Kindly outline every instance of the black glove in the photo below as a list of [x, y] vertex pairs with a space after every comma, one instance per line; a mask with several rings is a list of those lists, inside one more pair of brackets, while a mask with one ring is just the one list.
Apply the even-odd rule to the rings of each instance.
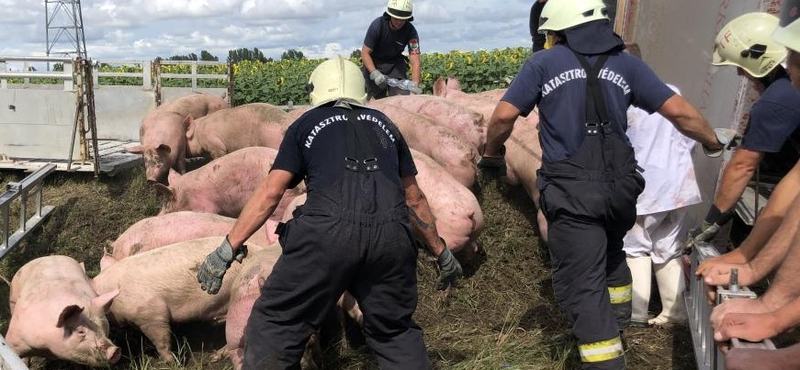
[[506, 175], [507, 168], [505, 160], [505, 146], [501, 146], [501, 155], [497, 157], [491, 156], [493, 157], [482, 156], [477, 165], [480, 172], [479, 182], [482, 186]]
[[445, 246], [443, 253], [437, 258], [437, 262], [440, 272], [437, 288], [439, 290], [444, 290], [451, 286], [455, 286], [460, 276], [464, 274], [460, 264], [449, 249]]
[[713, 204], [706, 217], [702, 222], [700, 226], [690, 230], [688, 239], [684, 245], [684, 252], [690, 252], [695, 243], [700, 242], [707, 242], [713, 239], [724, 225], [731, 219], [733, 214], [731, 212], [723, 213]]
[[197, 277], [198, 281], [201, 285], [201, 289], [212, 295], [217, 293], [221, 287], [223, 278], [227, 270], [231, 265], [234, 260], [241, 262], [247, 254], [247, 247], [243, 245], [234, 256], [232, 247], [226, 236], [221, 244], [207, 256], [205, 260], [198, 270]]

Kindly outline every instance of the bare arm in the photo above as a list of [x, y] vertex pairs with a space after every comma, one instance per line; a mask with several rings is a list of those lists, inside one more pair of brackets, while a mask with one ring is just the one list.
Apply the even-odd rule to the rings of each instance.
[[[800, 226], [800, 197], [797, 197], [790, 208], [790, 211], [783, 223], [776, 234], [770, 241], [771, 244], [777, 238], [776, 242], [787, 243], [788, 252], [779, 267], [777, 271], [776, 277], [773, 283], [761, 298], [765, 304], [776, 309], [786, 304], [790, 301], [796, 299], [800, 296], [800, 279], [796, 279], [800, 271], [800, 232], [797, 231]], [[782, 231], [786, 231], [785, 235]]]
[[370, 73], [376, 69], [374, 62], [371, 56], [372, 49], [368, 47], [365, 45], [363, 45], [361, 51], [361, 55], [362, 61], [364, 65], [368, 72], [370, 72]]
[[291, 182], [294, 176], [292, 173], [284, 170], [272, 170], [261, 183], [253, 195], [248, 201], [229, 234], [228, 239], [235, 254], [236, 250], [265, 223], [267, 219], [271, 216], [281, 199], [284, 192]]
[[714, 150], [718, 150], [723, 147], [717, 139], [713, 130], [707, 121], [698, 110], [679, 94], [675, 94], [662, 104], [657, 111], [660, 114], [672, 122], [676, 129], [686, 136], [691, 138], [699, 142], [708, 148]]
[[505, 101], [501, 100], [496, 107], [488, 124], [486, 146], [483, 155], [487, 157], [496, 157], [501, 155], [501, 148], [503, 144], [510, 136], [513, 130], [514, 124], [517, 118], [521, 113], [515, 106]]
[[402, 184], [405, 190], [406, 202], [409, 208], [409, 218], [416, 234], [422, 238], [430, 252], [437, 257], [443, 253], [446, 247], [439, 237], [435, 223], [435, 218], [431, 211], [425, 195], [419, 187], [414, 176], [407, 176], [402, 178]]
[[409, 58], [411, 66], [411, 80], [417, 85], [419, 85], [421, 78], [421, 61], [420, 54], [409, 54]]
[[763, 157], [763, 152], [754, 151], [744, 148], [738, 148], [735, 152], [729, 163], [725, 167], [714, 203], [721, 212], [725, 213], [732, 210], [738, 200], [742, 195], [746, 187], [756, 170]]

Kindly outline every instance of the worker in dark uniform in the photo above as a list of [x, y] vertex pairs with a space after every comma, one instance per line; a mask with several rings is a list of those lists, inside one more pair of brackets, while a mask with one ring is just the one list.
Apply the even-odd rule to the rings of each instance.
[[709, 241], [716, 235], [721, 227], [732, 218], [734, 207], [755, 173], [760, 169], [760, 178], [770, 177], [775, 184], [792, 168], [799, 158], [800, 142], [800, 93], [793, 88], [787, 72], [781, 64], [786, 58], [786, 48], [772, 39], [772, 33], [778, 28], [779, 20], [776, 16], [763, 12], [755, 12], [742, 15], [732, 20], [721, 29], [717, 35], [711, 64], [722, 66], [729, 65], [737, 67], [738, 74], [750, 80], [762, 94], [750, 110], [748, 124], [744, 132], [742, 141], [725, 167], [713, 203], [701, 225], [690, 232], [689, 247], [697, 240]]
[[426, 198], [416, 183], [416, 169], [406, 142], [394, 124], [380, 112], [363, 106], [366, 96], [362, 74], [355, 64], [340, 57], [321, 63], [310, 76], [309, 85], [312, 108], [288, 128], [270, 172], [247, 205], [223, 243], [206, 258], [197, 275], [202, 288], [213, 294], [219, 290], [225, 272], [242, 248], [242, 243], [265, 223], [279, 202], [284, 191], [304, 180], [308, 190], [307, 202], [294, 212], [294, 218], [277, 229], [283, 251], [255, 303], [245, 331], [244, 370], [297, 369], [309, 336], [317, 329], [326, 313], [346, 289], [354, 296], [362, 309], [364, 334], [382, 369], [430, 369], [431, 365], [426, 353], [422, 331], [411, 319], [417, 303], [416, 261], [417, 249], [411, 240], [414, 230], [438, 259], [440, 273], [439, 288], [444, 289], [455, 282], [461, 273], [461, 267], [438, 235]]
[[547, 2], [543, 10], [541, 29], [557, 42], [552, 48], [532, 55], [525, 63], [496, 107], [488, 126], [487, 143], [479, 164], [483, 178], [503, 175], [505, 171], [504, 146], [519, 115], [527, 116], [535, 106], [539, 107], [541, 144], [543, 151], [543, 162], [537, 174], [537, 185], [541, 193], [540, 204], [549, 225], [549, 247], [554, 289], [560, 305], [565, 310], [577, 338], [584, 369], [624, 369], [625, 363], [620, 333], [631, 321], [631, 277], [623, 250], [623, 237], [636, 221], [636, 201], [644, 186], [644, 180], [638, 172], [633, 150], [626, 136], [626, 110], [631, 103], [650, 113], [657, 112], [671, 121], [682, 132], [703, 144], [707, 151], [721, 151], [728, 139], [715, 133], [697, 109], [663, 83], [642, 61], [623, 52], [623, 42], [612, 29], [602, 0], [556, 0]]
[[[414, 19], [412, 14], [413, 6], [411, 0], [389, 0], [386, 10], [382, 16], [377, 18], [370, 24], [365, 37], [361, 52], [363, 64], [362, 69], [367, 85], [368, 99], [378, 99], [395, 95], [408, 95], [410, 91], [418, 88], [421, 77], [421, 70], [419, 36], [415, 27], [411, 23]], [[409, 61], [411, 66], [411, 84], [404, 89], [387, 85], [388, 78], [403, 80], [407, 79]], [[408, 58], [401, 54], [407, 46]]]

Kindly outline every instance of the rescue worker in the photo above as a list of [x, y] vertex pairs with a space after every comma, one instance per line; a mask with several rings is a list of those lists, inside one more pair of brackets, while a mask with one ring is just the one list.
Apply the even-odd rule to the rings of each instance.
[[732, 218], [734, 207], [758, 169], [763, 177], [765, 173], [772, 174], [777, 180], [783, 177], [800, 157], [795, 145], [800, 144], [800, 93], [792, 88], [788, 73], [781, 64], [787, 56], [786, 48], [774, 41], [771, 36], [780, 22], [777, 17], [762, 11], [744, 14], [728, 22], [717, 35], [711, 64], [719, 66], [735, 66], [739, 75], [752, 82], [761, 95], [749, 112], [749, 118], [742, 141], [723, 171], [713, 203], [700, 226], [692, 230], [687, 248], [696, 240], [708, 241], [714, 238], [721, 227]]
[[[411, 0], [389, 0], [384, 14], [373, 21], [368, 28], [361, 51], [361, 55], [363, 63], [362, 69], [367, 85], [368, 99], [377, 99], [397, 95], [408, 95], [410, 91], [419, 88], [421, 76], [421, 67], [419, 37], [416, 29], [411, 22], [414, 20], [412, 13], [413, 5]], [[389, 77], [406, 81], [409, 61], [411, 68], [411, 83], [404, 89], [387, 85]], [[404, 56], [401, 52], [408, 47], [408, 57]]]
[[[534, 0], [534, 3], [532, 4], [529, 18], [529, 27], [533, 45], [531, 50], [534, 52], [545, 49], [546, 41], [546, 37], [544, 33], [539, 32], [540, 17], [544, 4], [549, 0]], [[613, 21], [615, 19], [616, 7], [616, 0], [604, 0], [604, 2], [607, 7], [609, 19]]]
[[540, 116], [540, 139], [543, 152], [543, 162], [537, 174], [537, 185], [541, 193], [541, 206], [547, 220], [554, 289], [560, 305], [566, 312], [576, 338], [584, 369], [624, 369], [625, 365], [620, 331], [629, 324], [631, 312], [631, 277], [623, 250], [623, 237], [635, 222], [637, 197], [644, 187], [644, 180], [638, 172], [633, 150], [625, 135], [627, 106], [635, 104], [649, 113], [658, 112], [677, 126], [680, 131], [700, 142], [711, 155], [723, 150], [730, 139], [712, 130], [699, 111], [665, 85], [641, 60], [622, 52], [624, 42], [614, 33], [607, 16], [606, 7], [601, 0], [558, 0], [547, 2], [542, 12], [542, 26], [557, 43], [550, 49], [536, 53], [527, 60], [496, 107], [488, 125], [487, 142], [479, 164], [482, 178], [501, 176], [505, 172], [504, 147], [518, 115], [526, 116], [538, 105]]
[[261, 295], [255, 303], [245, 331], [244, 369], [297, 369], [308, 337], [319, 327], [325, 314], [346, 289], [355, 297], [363, 311], [363, 332], [382, 369], [430, 369], [431, 364], [427, 356], [422, 331], [411, 319], [417, 303], [416, 261], [417, 249], [412, 241], [414, 230], [437, 258], [440, 271], [439, 289], [444, 289], [456, 282], [462, 270], [460, 265], [438, 235], [428, 203], [415, 178], [417, 172], [408, 146], [396, 126], [381, 112], [363, 106], [366, 96], [362, 74], [354, 63], [339, 57], [320, 64], [310, 75], [309, 88], [312, 107], [288, 128], [272, 168], [221, 245], [207, 257], [198, 272], [198, 280], [204, 290], [216, 295], [227, 269], [244, 248], [242, 243], [264, 223], [277, 206], [284, 191], [305, 180], [308, 191], [307, 202], [295, 211], [293, 219], [277, 228], [283, 252], [263, 287]]

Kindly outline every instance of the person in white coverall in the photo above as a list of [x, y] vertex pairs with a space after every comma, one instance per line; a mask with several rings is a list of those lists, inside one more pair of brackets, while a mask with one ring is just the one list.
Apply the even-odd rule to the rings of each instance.
[[[682, 293], [685, 289], [685, 284], [681, 260], [683, 242], [688, 230], [688, 206], [700, 203], [701, 199], [691, 154], [695, 141], [683, 135], [666, 119], [658, 113], [649, 114], [638, 108], [631, 106], [628, 111], [628, 128], [626, 133], [634, 149], [637, 162], [644, 169], [645, 187], [637, 199], [637, 217], [635, 225], [624, 237], [624, 247], [633, 282], [632, 313], [632, 325], [646, 326], [685, 322], [686, 317]], [[648, 312], [653, 266], [662, 303], [662, 311], [657, 317], [649, 319]], [[637, 56], [638, 46], [628, 46], [629, 53]], [[680, 93], [676, 87], [668, 84], [676, 93]]]

